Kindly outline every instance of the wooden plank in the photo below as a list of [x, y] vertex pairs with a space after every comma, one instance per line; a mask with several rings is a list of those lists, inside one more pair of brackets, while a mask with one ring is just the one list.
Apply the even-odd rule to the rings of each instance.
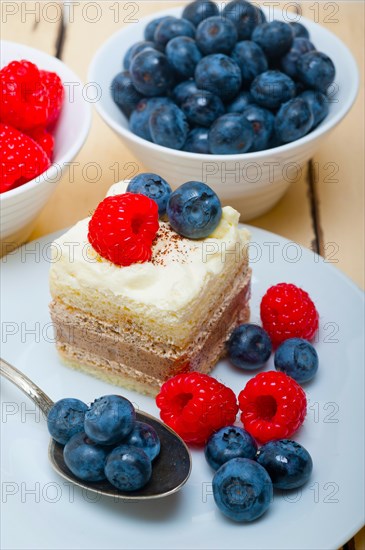
[[355, 546], [356, 550], [365, 550], [365, 527], [363, 527], [357, 534], [354, 538], [355, 540]]
[[314, 230], [311, 216], [309, 196], [308, 195], [307, 178], [308, 166], [303, 166], [300, 178], [291, 184], [288, 191], [275, 207], [265, 214], [249, 222], [250, 224], [283, 236], [312, 250], [316, 250], [314, 245], [316, 236]]
[[1, 29], [2, 39], [16, 42], [20, 42], [27, 45], [44, 51], [52, 55], [56, 55], [56, 50], [57, 38], [62, 21], [62, 2], [56, 2], [49, 3], [39, 2], [11, 2], [5, 1], [1, 3], [1, 19], [2, 25]]

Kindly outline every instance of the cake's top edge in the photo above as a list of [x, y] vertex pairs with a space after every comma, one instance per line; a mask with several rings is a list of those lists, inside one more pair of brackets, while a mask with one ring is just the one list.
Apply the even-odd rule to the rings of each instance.
[[[113, 296], [120, 303], [121, 307], [132, 304], [143, 306], [153, 305], [162, 310], [173, 311], [188, 306], [190, 302], [199, 297], [206, 286], [214, 279], [219, 278], [229, 272], [238, 271], [247, 257], [250, 234], [247, 230], [239, 228], [239, 213], [228, 205], [222, 209], [222, 218], [217, 228], [207, 239], [193, 240], [182, 237], [172, 230], [168, 222], [160, 221], [160, 227], [153, 245], [151, 262], [138, 263], [125, 267], [117, 266], [99, 256], [87, 240], [89, 218], [80, 221], [53, 243], [53, 260], [50, 273], [52, 294], [54, 298], [70, 289], [74, 291], [91, 289], [96, 290], [108, 297]], [[120, 182], [109, 189], [108, 196], [125, 192], [127, 182]]]

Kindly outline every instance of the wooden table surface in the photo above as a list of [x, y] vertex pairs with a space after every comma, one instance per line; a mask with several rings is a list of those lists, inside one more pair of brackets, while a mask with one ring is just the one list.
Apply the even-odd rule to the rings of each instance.
[[[318, 252], [357, 283], [360, 287], [364, 288], [364, 90], [363, 85], [364, 51], [364, 2], [341, 1], [337, 2], [310, 2], [282, 3], [294, 10], [296, 4], [305, 16], [328, 28], [346, 43], [356, 58], [361, 74], [361, 83], [359, 95], [352, 110], [328, 138], [305, 168], [300, 179], [292, 185], [287, 193], [271, 211], [249, 223], [278, 234]], [[58, 56], [86, 82], [89, 64], [96, 51], [111, 34], [145, 15], [185, 2], [155, 2], [138, 0], [119, 2], [99, 2], [97, 9], [94, 3], [77, 2], [67, 10], [53, 2], [3, 2], [2, 7], [8, 13], [6, 23], [2, 27], [2, 38], [21, 42]], [[111, 166], [117, 161], [124, 167], [130, 162], [137, 163], [141, 171], [145, 170], [142, 159], [136, 159], [94, 111], [91, 130], [85, 145], [75, 160], [79, 163], [74, 173], [74, 181], [66, 174], [49, 202], [37, 220], [31, 239], [67, 227], [88, 214], [103, 197], [107, 189], [116, 180]], [[95, 184], [83, 179], [83, 167], [91, 161], [98, 162], [102, 171], [102, 179]], [[348, 550], [365, 548], [365, 529], [343, 547]], [[127, 167], [120, 175], [120, 179], [127, 176]], [[277, 7], [278, 2], [262, 2]]]

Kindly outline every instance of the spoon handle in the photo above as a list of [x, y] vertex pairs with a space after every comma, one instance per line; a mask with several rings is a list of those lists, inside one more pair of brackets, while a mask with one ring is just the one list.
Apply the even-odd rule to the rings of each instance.
[[13, 366], [1, 358], [0, 359], [0, 374], [6, 378], [25, 393], [41, 410], [46, 415], [48, 414], [49, 410], [54, 404], [52, 400], [33, 382], [25, 375]]

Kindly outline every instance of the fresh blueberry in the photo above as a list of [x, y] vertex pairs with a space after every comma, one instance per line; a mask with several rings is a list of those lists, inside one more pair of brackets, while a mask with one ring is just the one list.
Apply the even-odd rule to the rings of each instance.
[[325, 93], [334, 80], [335, 76], [335, 67], [332, 60], [324, 53], [316, 51], [311, 51], [300, 57], [297, 63], [297, 74], [299, 79], [307, 86]]
[[300, 81], [298, 80], [295, 81], [296, 89], [296, 94], [297, 96], [302, 94], [303, 92], [308, 90], [308, 87]]
[[271, 354], [272, 346], [270, 338], [266, 331], [260, 326], [250, 323], [246, 323], [235, 328], [230, 337], [227, 344], [228, 354], [232, 363], [237, 367], [248, 370], [253, 370], [262, 367], [268, 360]]
[[215, 2], [208, 0], [196, 0], [192, 2], [185, 7], [182, 14], [182, 17], [188, 20], [196, 27], [205, 19], [219, 14], [219, 10], [217, 5]]
[[170, 16], [165, 16], [154, 19], [148, 23], [144, 31], [144, 37], [146, 41], [154, 41], [154, 35], [156, 30], [158, 26], [163, 20], [168, 18]]
[[194, 124], [205, 127], [210, 127], [211, 125], [217, 118], [225, 113], [225, 109], [221, 99], [216, 95], [208, 91], [201, 91], [188, 97], [183, 103], [181, 107], [187, 118], [192, 124]]
[[124, 57], [123, 65], [125, 70], [129, 70], [131, 61], [138, 53], [147, 49], [155, 49], [155, 44], [151, 41], [140, 41], [138, 42], [133, 44], [127, 51]]
[[301, 93], [300, 97], [304, 99], [308, 104], [312, 112], [313, 116], [313, 124], [312, 128], [314, 128], [328, 115], [329, 109], [329, 101], [328, 97], [319, 91], [308, 90]]
[[198, 64], [195, 71], [195, 77], [196, 83], [199, 89], [207, 90], [221, 97], [222, 101], [229, 101], [235, 98], [240, 90], [242, 80], [240, 68], [234, 60], [223, 54], [214, 54], [204, 57]]
[[306, 340], [299, 338], [292, 338], [284, 341], [278, 348], [275, 353], [274, 362], [276, 370], [282, 371], [299, 383], [307, 382], [314, 377], [318, 369], [318, 356], [316, 351], [312, 345]]
[[184, 151], [202, 154], [210, 154], [209, 147], [208, 139], [209, 129], [205, 128], [198, 127], [193, 129], [189, 132], [183, 148]]
[[283, 143], [279, 137], [276, 133], [274, 127], [274, 130], [269, 143], [267, 149], [270, 149], [278, 147], [282, 145]]
[[183, 184], [171, 194], [167, 206], [167, 212], [170, 224], [176, 232], [185, 237], [192, 239], [206, 238], [213, 232], [220, 222], [222, 210], [219, 198], [213, 190], [207, 185], [201, 182], [195, 181], [190, 181]]
[[257, 451], [257, 444], [253, 437], [244, 429], [234, 426], [228, 426], [222, 428], [213, 434], [208, 441], [205, 447], [205, 457], [209, 465], [216, 470], [225, 463], [234, 458], [242, 457], [241, 458], [255, 459]]
[[127, 438], [123, 441], [123, 445], [141, 448], [146, 454], [151, 461], [159, 454], [160, 450], [160, 441], [157, 433], [153, 427], [146, 423], [142, 422], [136, 421], [134, 428]]
[[267, 20], [266, 16], [263, 10], [258, 6], [256, 6], [258, 15], [258, 24], [261, 24], [266, 22]]
[[76, 477], [82, 480], [92, 482], [100, 481], [105, 479], [104, 466], [110, 449], [97, 444], [88, 438], [84, 432], [80, 432], [72, 436], [72, 437], [66, 444], [63, 451], [64, 460], [67, 466]]
[[164, 47], [172, 39], [178, 36], [186, 36], [191, 38], [195, 38], [195, 27], [189, 20], [169, 16], [164, 19], [157, 27], [154, 34], [154, 40], [159, 46]]
[[185, 143], [189, 129], [187, 121], [183, 111], [174, 104], [163, 105], [153, 110], [149, 120], [149, 127], [153, 142], [160, 145], [174, 149], [181, 149]]
[[84, 420], [85, 414], [88, 409], [87, 405], [78, 399], [69, 398], [65, 398], [56, 402], [49, 411], [47, 418], [47, 424], [50, 435], [58, 442], [65, 445], [69, 439], [78, 432], [84, 431]]
[[145, 96], [155, 96], [164, 95], [170, 88], [173, 84], [174, 80], [174, 72], [166, 56], [161, 52], [147, 49], [141, 52], [132, 59], [130, 67], [130, 72], [132, 81], [136, 89]]
[[141, 100], [137, 105], [135, 109], [132, 113], [129, 120], [129, 127], [132, 132], [138, 136], [149, 141], [152, 141], [152, 137], [149, 128], [149, 119], [154, 109], [162, 105], [173, 105], [173, 103], [170, 99], [163, 97], [159, 97], [157, 98], [146, 98]]
[[306, 27], [302, 24], [298, 22], [290, 22], [289, 24], [291, 27], [293, 32], [294, 38], [298, 38], [300, 37], [309, 39], [310, 37], [309, 33]]
[[152, 466], [151, 461], [145, 452], [140, 448], [127, 445], [120, 445], [114, 449], [109, 455], [106, 461], [105, 468], [105, 476], [112, 485], [122, 491], [135, 491], [145, 486], [151, 477], [152, 473]]
[[296, 87], [294, 82], [290, 77], [279, 71], [272, 71], [270, 70], [258, 75], [253, 82], [251, 86], [250, 91], [256, 103], [264, 108], [273, 109], [277, 109], [283, 103], [295, 97], [296, 92]]
[[136, 107], [138, 103], [143, 97], [136, 89], [133, 84], [130, 75], [129, 71], [125, 71], [117, 74], [114, 78], [111, 85], [111, 93], [113, 100], [125, 115], [128, 119], [132, 112]]
[[216, 472], [213, 478], [213, 494], [215, 502], [222, 513], [234, 521], [241, 522], [252, 521], [258, 518], [268, 510], [273, 497], [273, 486], [270, 477], [266, 471], [261, 465], [254, 461], [246, 458], [234, 458], [221, 466]]
[[236, 112], [237, 113], [243, 113], [243, 112], [249, 105], [254, 104], [254, 101], [252, 96], [250, 92], [246, 91], [244, 91], [239, 93], [236, 97], [227, 107], [227, 112], [230, 113]]
[[195, 71], [195, 67], [202, 57], [202, 55], [195, 41], [191, 38], [183, 36], [178, 36], [169, 41], [166, 47], [166, 55], [171, 65], [179, 76], [185, 78], [193, 77]]
[[172, 98], [179, 107], [189, 96], [194, 94], [198, 92], [199, 90], [194, 80], [190, 79], [180, 83], [173, 89], [172, 94]]
[[107, 395], [97, 399], [91, 404], [90, 408], [85, 415], [84, 428], [87, 435], [92, 441], [101, 445], [111, 445], [119, 442], [127, 436], [133, 429], [135, 422], [135, 411], [131, 402], [122, 396], [116, 395]]
[[294, 38], [293, 43], [291, 48], [281, 59], [281, 70], [292, 78], [297, 78], [297, 62], [301, 56], [310, 51], [316, 50], [314, 46], [308, 39], [304, 38]]
[[283, 143], [288, 143], [296, 140], [304, 136], [309, 132], [313, 125], [314, 118], [311, 109], [306, 101], [302, 97], [297, 97], [283, 104], [277, 114], [275, 120], [275, 132]]
[[258, 44], [269, 58], [275, 58], [280, 57], [290, 50], [293, 40], [293, 31], [289, 24], [279, 21], [274, 20], [274, 21], [268, 23], [264, 23], [256, 27], [252, 35], [252, 40]]
[[156, 174], [152, 173], [141, 173], [132, 178], [128, 185], [126, 190], [127, 192], [143, 194], [156, 202], [158, 205], [159, 216], [163, 215], [166, 211], [167, 202], [172, 191], [170, 185], [162, 178]]
[[274, 131], [274, 126], [275, 118], [273, 114], [266, 109], [254, 105], [250, 105], [244, 110], [243, 114], [247, 120], [251, 123], [254, 133], [254, 137], [250, 152], [261, 151], [268, 148]]
[[196, 33], [196, 41], [199, 48], [205, 55], [219, 53], [230, 54], [237, 41], [237, 33], [235, 25], [228, 19], [218, 16], [214, 16], [204, 20], [198, 26]]
[[220, 155], [246, 153], [252, 145], [254, 137], [254, 133], [251, 125], [245, 117], [239, 113], [229, 113], [217, 119], [211, 126], [208, 139], [209, 143], [210, 153]]
[[258, 463], [265, 468], [269, 475], [275, 488], [288, 490], [299, 488], [307, 482], [311, 474], [313, 466], [311, 456], [305, 448], [296, 442], [288, 439], [269, 441], [259, 449], [256, 459]]
[[269, 68], [268, 70], [275, 71], [281, 71], [281, 58], [271, 58], [267, 57]]
[[244, 0], [234, 0], [226, 5], [222, 13], [222, 15], [230, 20], [235, 24], [238, 34], [238, 40], [249, 40], [255, 27], [266, 19], [262, 11], [257, 7]]
[[268, 65], [266, 57], [262, 49], [255, 42], [249, 41], [242, 41], [237, 43], [231, 55], [231, 56], [236, 62], [240, 68], [242, 76], [242, 84], [245, 86], [249, 86], [256, 76], [268, 70]]

